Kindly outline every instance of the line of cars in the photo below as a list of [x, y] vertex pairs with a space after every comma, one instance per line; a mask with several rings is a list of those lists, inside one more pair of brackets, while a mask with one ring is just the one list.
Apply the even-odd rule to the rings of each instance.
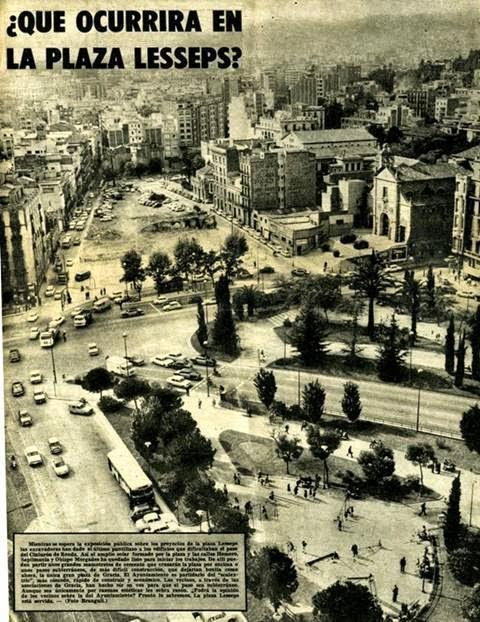
[[176, 371], [173, 375], [167, 378], [166, 383], [173, 387], [182, 389], [188, 392], [195, 382], [202, 380], [202, 375], [192, 365], [216, 368], [216, 360], [212, 358], [201, 355], [189, 359], [179, 352], [175, 352], [166, 355], [154, 357], [151, 362], [155, 365]]
[[[63, 453], [63, 445], [57, 437], [52, 437], [47, 440], [49, 452], [52, 456], [51, 465], [54, 472], [57, 477], [64, 477], [68, 476], [70, 472], [70, 468], [61, 454]], [[25, 448], [25, 457], [29, 466], [32, 467], [42, 466], [44, 462], [43, 456], [38, 449], [36, 445], [31, 445]]]

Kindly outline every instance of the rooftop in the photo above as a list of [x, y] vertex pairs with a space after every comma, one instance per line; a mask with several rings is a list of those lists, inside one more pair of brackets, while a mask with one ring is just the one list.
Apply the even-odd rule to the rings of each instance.
[[417, 181], [435, 178], [435, 179], [450, 178], [455, 177], [457, 173], [462, 169], [456, 165], [447, 163], [427, 164], [419, 162], [411, 166], [404, 164], [402, 164], [396, 168], [396, 175], [400, 180], [409, 181]]
[[365, 128], [356, 128], [354, 129], [339, 129], [317, 130], [302, 130], [290, 132], [290, 135], [295, 135], [302, 143], [319, 143], [340, 142], [363, 141], [369, 141], [376, 140]]

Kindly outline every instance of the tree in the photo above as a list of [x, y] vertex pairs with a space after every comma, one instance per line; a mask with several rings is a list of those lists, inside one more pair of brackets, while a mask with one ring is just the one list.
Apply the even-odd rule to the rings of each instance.
[[255, 309], [259, 293], [258, 289], [254, 286], [243, 286], [239, 293], [242, 304], [247, 305], [247, 314], [250, 319], [254, 314]]
[[217, 348], [227, 354], [232, 355], [238, 354], [239, 340], [234, 321], [231, 307], [228, 280], [226, 276], [221, 276], [216, 284], [215, 290], [215, 294], [217, 302], [217, 310], [213, 327], [212, 334], [213, 340]]
[[303, 296], [307, 303], [317, 306], [323, 310], [327, 324], [329, 323], [328, 312], [334, 310], [340, 303], [342, 299], [341, 286], [341, 276], [328, 274], [326, 275], [316, 275], [303, 280], [300, 285]]
[[218, 533], [243, 533], [247, 535], [250, 535], [252, 531], [249, 525], [249, 519], [248, 515], [238, 510], [227, 505], [217, 505], [214, 509], [211, 516], [212, 522], [211, 532]]
[[404, 360], [406, 353], [404, 339], [399, 329], [395, 316], [393, 316], [390, 325], [381, 333], [379, 352], [377, 360], [377, 370], [380, 378], [387, 382], [398, 382], [403, 378], [405, 371]]
[[258, 599], [268, 598], [271, 603], [276, 612], [282, 601], [291, 602], [291, 596], [298, 588], [297, 572], [294, 563], [290, 557], [281, 551], [275, 546], [265, 546], [257, 552], [251, 553], [248, 558], [247, 563], [247, 580], [248, 590]]
[[341, 403], [343, 412], [350, 422], [354, 422], [358, 420], [362, 411], [362, 406], [359, 392], [359, 388], [357, 384], [350, 382], [344, 383], [344, 395]]
[[329, 474], [327, 461], [330, 456], [340, 445], [341, 439], [338, 433], [329, 431], [322, 433], [318, 427], [314, 426], [310, 426], [307, 432], [307, 438], [312, 455], [323, 461], [324, 469], [324, 485], [328, 487], [329, 481]]
[[370, 450], [361, 451], [357, 461], [361, 467], [368, 482], [374, 484], [379, 483], [386, 478], [392, 476], [395, 470], [395, 464], [393, 451], [382, 443], [378, 443]]
[[168, 456], [165, 462], [165, 469], [179, 471], [185, 474], [185, 479], [191, 478], [191, 473], [198, 470], [203, 471], [208, 469], [212, 466], [214, 457], [216, 452], [213, 448], [210, 440], [205, 438], [196, 427], [189, 435], [177, 435], [172, 441], [169, 446]]
[[407, 460], [418, 466], [420, 471], [420, 485], [423, 490], [423, 467], [425, 467], [436, 459], [434, 449], [430, 444], [424, 443], [419, 443], [417, 444], [412, 444], [407, 447], [407, 451], [405, 456]]
[[469, 450], [480, 453], [480, 408], [478, 404], [475, 404], [463, 413], [461, 422], [460, 423], [460, 430], [463, 438]]
[[454, 318], [451, 314], [446, 334], [445, 341], [445, 369], [449, 374], [453, 374], [455, 370], [455, 331]]
[[208, 337], [208, 328], [205, 319], [205, 315], [203, 302], [201, 299], [197, 304], [197, 321], [198, 327], [196, 333], [198, 341], [201, 346], [207, 341]]
[[134, 444], [135, 448], [148, 462], [152, 462], [153, 456], [156, 452], [158, 448], [158, 441], [159, 421], [154, 412], [148, 411], [140, 411], [136, 413], [131, 425], [131, 437]]
[[123, 270], [123, 274], [120, 280], [122, 282], [131, 283], [135, 290], [140, 294], [143, 282], [146, 276], [144, 268], [142, 266], [142, 257], [138, 252], [132, 249], [126, 252], [121, 259], [121, 265]]
[[325, 360], [328, 349], [325, 341], [327, 334], [324, 324], [316, 310], [311, 305], [307, 304], [302, 306], [299, 314], [293, 323], [290, 337], [292, 345], [297, 348], [304, 363], [309, 366], [321, 365]]
[[382, 622], [383, 618], [382, 608], [366, 586], [348, 581], [338, 581], [325, 589], [315, 594], [312, 599], [314, 620], [318, 620], [318, 622]]
[[202, 259], [204, 255], [203, 249], [193, 236], [191, 239], [183, 238], [178, 241], [174, 249], [174, 254], [176, 269], [187, 281], [191, 280], [193, 273], [200, 270], [202, 265]]
[[401, 296], [405, 306], [411, 317], [411, 326], [410, 330], [412, 337], [412, 341], [415, 341], [417, 336], [417, 324], [421, 300], [421, 284], [419, 280], [415, 279], [414, 272], [407, 269], [405, 272], [404, 282], [402, 288]]
[[192, 175], [199, 169], [205, 166], [205, 162], [201, 156], [198, 152], [188, 147], [181, 147], [182, 155], [182, 159], [184, 170], [188, 180], [189, 185], [190, 184]]
[[465, 338], [465, 332], [464, 330], [460, 336], [458, 348], [457, 353], [457, 363], [454, 380], [454, 385], [459, 388], [462, 387], [464, 378], [465, 370], [465, 355], [466, 351]]
[[114, 387], [114, 394], [120, 399], [128, 401], [134, 400], [135, 410], [138, 415], [138, 406], [137, 399], [148, 394], [150, 390], [150, 386], [147, 380], [133, 376], [131, 376], [124, 379]]
[[242, 258], [248, 250], [248, 244], [244, 235], [239, 233], [234, 232], [227, 236], [221, 250], [221, 255], [224, 267], [225, 276], [230, 280], [234, 277], [242, 262]]
[[200, 257], [199, 264], [201, 271], [210, 278], [213, 286], [215, 285], [215, 275], [222, 269], [221, 264], [221, 259], [220, 254], [213, 250], [209, 250], [202, 253]]
[[466, 594], [463, 600], [461, 605], [463, 617], [469, 622], [478, 622], [480, 619], [480, 583], [473, 587], [472, 591]]
[[253, 382], [260, 400], [264, 406], [269, 410], [274, 400], [277, 389], [275, 377], [272, 371], [261, 368], [255, 376]]
[[151, 276], [155, 284], [156, 290], [158, 295], [162, 290], [162, 286], [166, 278], [169, 274], [171, 270], [171, 261], [168, 255], [162, 252], [154, 252], [150, 257], [148, 264], [145, 271], [147, 275]]
[[352, 285], [354, 290], [363, 295], [368, 299], [368, 324], [367, 328], [370, 338], [373, 339], [375, 332], [375, 302], [383, 296], [387, 288], [391, 283], [385, 272], [385, 263], [373, 249], [371, 254], [363, 260], [357, 264], [352, 279]]
[[90, 370], [85, 376], [82, 382], [82, 388], [90, 392], [99, 393], [102, 398], [102, 392], [111, 388], [113, 384], [111, 374], [103, 367], [98, 367]]
[[466, 585], [472, 586], [480, 580], [480, 553], [474, 549], [461, 547], [450, 551], [448, 557], [448, 565], [450, 570], [457, 580]]
[[302, 392], [302, 404], [305, 420], [313, 424], [319, 424], [324, 413], [326, 397], [326, 392], [317, 379], [304, 385]]
[[461, 485], [460, 478], [458, 475], [452, 482], [448, 503], [445, 521], [443, 528], [444, 540], [446, 548], [450, 551], [456, 548], [458, 544], [461, 521], [460, 505], [461, 493]]
[[285, 462], [287, 475], [289, 472], [289, 464], [294, 460], [298, 460], [303, 452], [303, 448], [300, 444], [300, 438], [292, 437], [286, 434], [281, 434], [274, 437], [276, 448], [276, 455]]
[[476, 380], [480, 380], [480, 305], [478, 305], [475, 313], [469, 322], [470, 326], [469, 338], [471, 349], [472, 358], [471, 363], [471, 368], [472, 378]]
[[426, 299], [427, 307], [431, 313], [436, 309], [436, 288], [435, 279], [433, 271], [432, 265], [429, 265], [427, 274], [426, 285]]
[[185, 514], [192, 522], [197, 523], [200, 519], [197, 511], [201, 510], [205, 512], [208, 526], [210, 527], [210, 518], [212, 514], [217, 507], [225, 507], [228, 503], [228, 495], [223, 491], [217, 488], [214, 482], [206, 476], [203, 476], [189, 481], [186, 486], [182, 500], [186, 509]]

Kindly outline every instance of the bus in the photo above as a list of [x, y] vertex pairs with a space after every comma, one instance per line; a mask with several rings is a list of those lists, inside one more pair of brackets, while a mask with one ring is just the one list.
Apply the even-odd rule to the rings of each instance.
[[108, 453], [107, 457], [109, 469], [113, 476], [118, 482], [122, 489], [128, 496], [131, 508], [142, 504], [155, 505], [155, 500], [153, 487], [152, 483], [130, 452], [125, 448], [118, 448]]
[[40, 347], [45, 348], [52, 348], [59, 336], [59, 329], [55, 328], [51, 329], [49, 328], [39, 333], [41, 334], [39, 336]]

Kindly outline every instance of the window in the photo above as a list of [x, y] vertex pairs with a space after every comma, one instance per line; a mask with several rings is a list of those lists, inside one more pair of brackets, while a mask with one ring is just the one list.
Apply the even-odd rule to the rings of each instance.
[[385, 186], [383, 186], [382, 189], [382, 197], [384, 200], [388, 200], [388, 188]]

